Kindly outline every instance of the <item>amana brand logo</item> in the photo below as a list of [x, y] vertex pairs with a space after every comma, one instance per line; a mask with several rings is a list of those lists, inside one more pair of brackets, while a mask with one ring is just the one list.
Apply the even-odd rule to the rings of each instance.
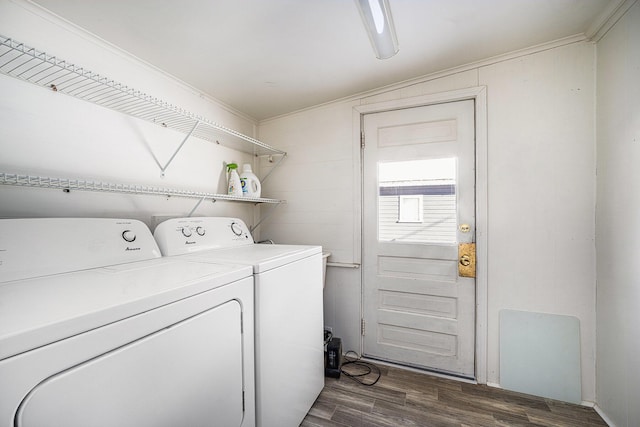
[[185, 241], [185, 244], [188, 245], [194, 244], [197, 242], [193, 241]]
[[142, 249], [140, 247], [132, 248], [128, 247], [124, 250], [129, 251], [138, 251]]

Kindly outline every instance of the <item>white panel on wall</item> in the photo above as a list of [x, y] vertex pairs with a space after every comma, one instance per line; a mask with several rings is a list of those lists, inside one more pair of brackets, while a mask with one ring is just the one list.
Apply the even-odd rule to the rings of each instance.
[[502, 387], [506, 389], [577, 404], [581, 404], [580, 339], [580, 323], [577, 317], [509, 310], [500, 310], [500, 382]]

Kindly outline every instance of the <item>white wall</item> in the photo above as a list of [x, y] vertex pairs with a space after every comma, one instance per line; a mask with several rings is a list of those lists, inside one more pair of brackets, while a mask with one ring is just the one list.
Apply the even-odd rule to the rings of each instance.
[[488, 225], [489, 264], [488, 283], [488, 342], [489, 378], [499, 379], [499, 334], [498, 315], [501, 308], [573, 316], [579, 318], [581, 333], [582, 399], [593, 402], [595, 397], [595, 279], [594, 207], [595, 171], [594, 111], [594, 48], [592, 44], [580, 43], [481, 68], [479, 72], [479, 83], [488, 87], [489, 108]]
[[[356, 252], [358, 233], [358, 218], [353, 214], [358, 193], [355, 185], [357, 177], [353, 174], [359, 161], [353, 155], [352, 132], [352, 110], [359, 102], [347, 101], [313, 109], [303, 113], [291, 115], [265, 123], [260, 128], [259, 138], [268, 143], [278, 142], [278, 147], [289, 153], [284, 161], [263, 185], [263, 196], [287, 200], [286, 204], [277, 207], [261, 227], [263, 238], [269, 238], [278, 243], [323, 245], [323, 249], [332, 253], [331, 262], [358, 263], [360, 254]], [[344, 339], [344, 349], [358, 349], [360, 312], [360, 269], [328, 267], [327, 271], [326, 286], [324, 293], [324, 313], [325, 325], [332, 327], [335, 335]], [[269, 166], [263, 162], [263, 172]]]
[[640, 425], [640, 370], [637, 365], [640, 354], [640, 282], [635, 254], [640, 253], [640, 134], [640, 4], [636, 3], [598, 43], [597, 48], [597, 130], [597, 208], [596, 212], [597, 266], [597, 404], [604, 415], [617, 427], [631, 427]]
[[[161, 178], [158, 163], [165, 164], [185, 135], [16, 79], [0, 74], [0, 172], [95, 180], [216, 193], [227, 193], [223, 162], [251, 162], [253, 157], [194, 137], [188, 141], [167, 170], [165, 178]], [[205, 97], [179, 81], [22, 0], [0, 0], [0, 32], [4, 35], [103, 75], [213, 121], [252, 136], [255, 132], [255, 122], [211, 99]], [[188, 214], [198, 200], [152, 196], [110, 194], [73, 191], [68, 194], [55, 190], [0, 186], [0, 217], [86, 216], [93, 217], [133, 217], [153, 226], [152, 215], [179, 216]], [[224, 202], [205, 202], [196, 210], [195, 215], [236, 215], [253, 224], [254, 207]]]
[[[594, 46], [583, 41], [565, 45], [559, 44], [531, 53], [515, 55], [402, 86], [359, 98], [318, 107], [260, 123], [259, 136], [267, 141], [287, 141], [287, 164], [265, 188], [270, 196], [287, 198], [289, 205], [285, 211], [271, 217], [263, 227], [263, 236], [282, 241], [291, 239], [288, 229], [295, 230], [295, 242], [321, 244], [335, 255], [329, 260], [346, 263], [359, 263], [359, 167], [357, 129], [353, 129], [352, 106], [485, 85], [488, 99], [488, 261], [488, 354], [487, 379], [489, 383], [500, 383], [498, 312], [505, 308], [575, 316], [580, 320], [581, 334], [582, 396], [584, 401], [595, 401], [595, 283], [594, 206], [595, 202], [594, 79]], [[359, 322], [360, 316], [360, 271], [334, 267], [329, 269], [325, 294], [325, 322], [343, 341], [344, 349], [360, 350]]]

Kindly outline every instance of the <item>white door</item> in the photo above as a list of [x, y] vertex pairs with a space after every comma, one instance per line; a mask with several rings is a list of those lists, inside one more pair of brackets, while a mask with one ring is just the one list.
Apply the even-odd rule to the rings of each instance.
[[459, 275], [459, 243], [473, 243], [475, 231], [475, 166], [474, 101], [468, 100], [365, 115], [363, 123], [364, 140], [363, 157], [363, 302], [363, 354], [368, 357], [474, 378], [475, 374], [475, 279]]

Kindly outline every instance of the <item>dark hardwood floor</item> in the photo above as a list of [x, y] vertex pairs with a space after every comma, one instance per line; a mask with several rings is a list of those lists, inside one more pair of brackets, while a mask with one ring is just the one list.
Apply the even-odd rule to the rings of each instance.
[[[575, 405], [480, 385], [471, 384], [392, 367], [378, 365], [383, 375], [374, 386], [364, 386], [343, 375], [338, 379], [326, 378], [325, 387], [302, 423], [302, 427], [319, 426], [376, 426], [393, 427], [402, 426], [455, 427], [528, 426], [579, 427], [606, 426], [606, 424], [592, 408]], [[370, 373], [364, 380], [370, 382], [373, 377]], [[358, 367], [348, 366], [353, 374]]]

